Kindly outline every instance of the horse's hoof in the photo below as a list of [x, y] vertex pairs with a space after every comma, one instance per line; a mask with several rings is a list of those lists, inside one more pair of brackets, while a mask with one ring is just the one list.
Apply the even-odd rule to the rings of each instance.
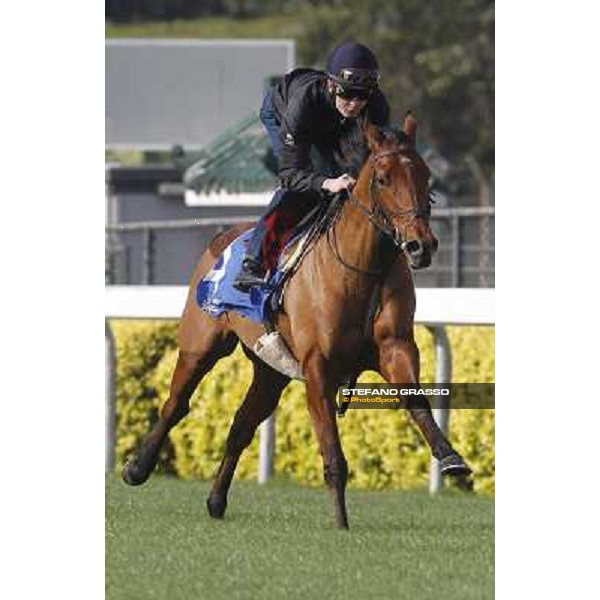
[[136, 460], [131, 460], [126, 463], [122, 473], [122, 477], [125, 483], [132, 486], [137, 486], [142, 484], [146, 482], [149, 477], [150, 473], [144, 473], [137, 462]]
[[472, 471], [459, 454], [452, 454], [447, 456], [440, 461], [441, 471], [442, 476], [465, 477], [473, 473]]
[[218, 519], [222, 519], [225, 513], [227, 506], [227, 498], [219, 498], [209, 495], [206, 503], [209, 515], [213, 518]]

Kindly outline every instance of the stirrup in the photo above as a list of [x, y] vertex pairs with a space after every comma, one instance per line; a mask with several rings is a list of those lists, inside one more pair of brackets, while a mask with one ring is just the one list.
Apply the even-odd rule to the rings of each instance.
[[233, 283], [233, 287], [238, 290], [244, 292], [248, 292], [251, 288], [256, 286], [261, 287], [266, 284], [266, 279], [258, 274], [243, 269], [236, 278]]

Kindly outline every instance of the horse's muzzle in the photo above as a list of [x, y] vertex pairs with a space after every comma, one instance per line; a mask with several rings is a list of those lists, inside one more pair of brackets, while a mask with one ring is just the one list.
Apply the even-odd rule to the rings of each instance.
[[425, 268], [430, 266], [433, 254], [437, 251], [438, 245], [438, 241], [435, 237], [430, 240], [424, 240], [416, 239], [408, 241], [404, 244], [404, 250], [409, 258], [411, 267], [416, 270]]

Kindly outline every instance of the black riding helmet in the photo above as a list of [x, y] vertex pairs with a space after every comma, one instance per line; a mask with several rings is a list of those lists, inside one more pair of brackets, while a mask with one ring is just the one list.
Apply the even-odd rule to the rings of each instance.
[[379, 66], [376, 57], [368, 47], [353, 41], [347, 41], [335, 48], [330, 55], [327, 64], [327, 70], [329, 77], [336, 85], [335, 93], [342, 97], [356, 96], [366, 98], [377, 88], [379, 81]]

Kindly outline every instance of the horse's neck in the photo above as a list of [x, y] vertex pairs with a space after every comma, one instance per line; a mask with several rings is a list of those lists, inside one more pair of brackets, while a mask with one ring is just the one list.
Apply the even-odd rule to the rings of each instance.
[[[379, 232], [369, 219], [365, 211], [371, 210], [369, 199], [370, 171], [361, 175], [353, 194], [356, 201], [362, 204], [363, 211], [349, 198], [342, 208], [338, 222], [334, 225], [335, 241], [341, 257], [345, 262], [362, 271], [372, 271], [377, 270], [382, 266], [378, 264], [380, 258], [378, 250], [379, 240]], [[368, 165], [365, 169], [371, 169]]]

